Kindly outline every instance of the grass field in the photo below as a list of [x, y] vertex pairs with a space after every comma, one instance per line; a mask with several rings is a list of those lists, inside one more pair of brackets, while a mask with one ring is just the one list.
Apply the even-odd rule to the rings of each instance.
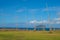
[[50, 33], [47, 31], [35, 31], [37, 32], [31, 31], [0, 31], [0, 40], [60, 40], [60, 31], [56, 31], [52, 33]]

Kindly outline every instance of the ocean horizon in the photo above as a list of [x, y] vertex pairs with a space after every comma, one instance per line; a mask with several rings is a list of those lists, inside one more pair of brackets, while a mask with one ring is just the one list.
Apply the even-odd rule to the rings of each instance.
[[[23, 28], [21, 27], [16, 29], [22, 30], [34, 30], [34, 28]], [[49, 30], [51, 29], [49, 28], [44, 28], [46, 29], [40, 28], [36, 28], [37, 31], [42, 30], [50, 31]], [[1, 29], [15, 29], [17, 28], [15, 27], [3, 27], [5, 28], [1, 27], [0, 28]], [[60, 28], [52, 28], [52, 30], [60, 30]]]

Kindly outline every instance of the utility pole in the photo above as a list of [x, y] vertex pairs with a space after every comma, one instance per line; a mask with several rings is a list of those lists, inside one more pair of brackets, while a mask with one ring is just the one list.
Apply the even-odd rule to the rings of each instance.
[[26, 23], [25, 21], [26, 27], [26, 29], [24, 30], [28, 31], [28, 19], [27, 15], [28, 17], [27, 13], [27, 9], [25, 8], [24, 7], [25, 11], [25, 15]]
[[2, 27], [3, 25], [2, 30], [3, 32], [4, 30], [5, 23], [4, 14], [1, 14], [2, 17], [3, 15], [2, 22], [3, 20], [3, 24]]
[[36, 22], [34, 22], [34, 31], [36, 31]]
[[36, 31], [36, 22], [34, 22], [34, 31]]
[[[33, 23], [34, 31], [36, 31], [36, 22]], [[32, 19], [35, 20], [35, 17], [33, 12], [32, 15]]]
[[48, 10], [49, 12], [47, 2], [46, 5], [48, 16], [48, 22], [50, 29], [49, 30], [51, 34], [52, 32], [52, 27], [50, 19], [50, 12], [49, 14]]
[[34, 27], [34, 31], [36, 31], [36, 22], [33, 23]]
[[15, 16], [16, 20], [16, 32], [18, 29], [18, 24], [17, 20], [18, 16]]
[[[59, 24], [60, 24], [60, 11], [58, 14]], [[60, 26], [60, 25], [59, 25], [59, 26]]]
[[52, 31], [52, 24], [50, 20], [50, 14], [48, 14], [48, 19], [50, 30], [51, 33]]
[[26, 21], [26, 31], [28, 31], [28, 20], [27, 17], [28, 19], [27, 15], [28, 14], [25, 15]]

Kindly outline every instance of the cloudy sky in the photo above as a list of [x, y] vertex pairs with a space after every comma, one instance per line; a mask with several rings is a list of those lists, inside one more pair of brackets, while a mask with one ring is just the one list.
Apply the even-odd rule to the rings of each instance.
[[[10, 23], [15, 23], [28, 22], [33, 23], [31, 22], [36, 22], [39, 23], [40, 22], [41, 23], [43, 19], [44, 24], [45, 23], [49, 22], [47, 21], [48, 19], [48, 14], [50, 14], [50, 20], [55, 20], [53, 19], [58, 20], [60, 20], [58, 17], [60, 12], [60, 0], [0, 0], [0, 24], [4, 24], [5, 22], [5, 24]], [[57, 17], [57, 15], [58, 15], [58, 16]], [[38, 21], [38, 22], [37, 22], [37, 21]]]

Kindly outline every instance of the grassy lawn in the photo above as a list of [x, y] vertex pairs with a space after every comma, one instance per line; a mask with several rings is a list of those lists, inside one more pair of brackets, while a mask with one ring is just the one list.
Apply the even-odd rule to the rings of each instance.
[[35, 31], [37, 32], [31, 31], [0, 31], [0, 40], [60, 40], [60, 31], [56, 31], [52, 33], [50, 33], [46, 31]]

